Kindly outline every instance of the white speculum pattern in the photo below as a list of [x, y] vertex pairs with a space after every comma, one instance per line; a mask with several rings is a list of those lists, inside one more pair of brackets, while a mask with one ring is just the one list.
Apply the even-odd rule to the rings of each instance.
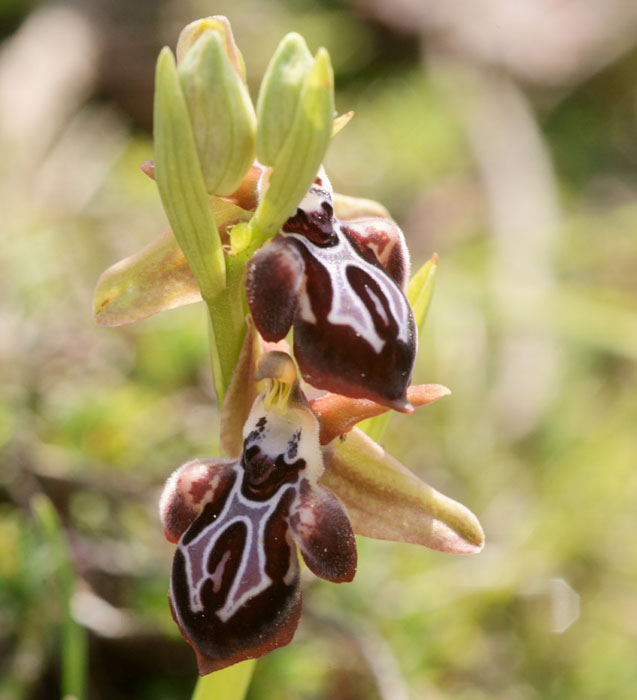
[[[315, 260], [328, 271], [332, 287], [331, 307], [327, 319], [330, 324], [349, 326], [366, 340], [376, 353], [380, 353], [386, 343], [376, 330], [370, 311], [353, 290], [346, 274], [349, 262], [366, 273], [383, 289], [395, 284], [387, 273], [363, 259], [352, 246], [337, 224], [338, 241], [336, 245], [324, 248], [316, 246], [303, 235], [286, 232], [282, 235], [293, 238], [302, 243]], [[409, 340], [407, 330], [408, 309], [406, 300], [396, 285], [395, 293], [388, 294], [387, 299], [391, 313], [397, 321], [399, 340], [405, 343]], [[367, 291], [382, 319], [388, 323], [387, 316], [380, 300], [371, 288]], [[310, 307], [310, 301], [305, 292], [305, 299], [299, 302], [302, 309]], [[311, 323], [309, 316], [304, 314], [303, 319]]]
[[[202, 587], [208, 579], [213, 580], [213, 586], [222, 572], [208, 573], [206, 569], [209, 558], [219, 538], [233, 525], [238, 522], [244, 523], [246, 530], [246, 537], [240, 563], [223, 607], [215, 613], [224, 622], [231, 618], [247, 600], [257, 595], [273, 582], [265, 571], [265, 552], [263, 546], [265, 526], [283, 494], [279, 490], [269, 501], [259, 502], [246, 499], [241, 493], [243, 470], [235, 466], [237, 477], [223, 509], [216, 521], [202, 531], [193, 541], [186, 545], [178, 544], [185, 558], [190, 600], [191, 612], [202, 612], [204, 607], [200, 597]], [[217, 522], [223, 524], [214, 535], [210, 537], [210, 530]], [[249, 583], [241, 595], [238, 594], [239, 585]], [[248, 568], [248, 561], [258, 562], [258, 567]], [[222, 557], [219, 567], [225, 563]], [[259, 525], [255, 531], [254, 522]]]

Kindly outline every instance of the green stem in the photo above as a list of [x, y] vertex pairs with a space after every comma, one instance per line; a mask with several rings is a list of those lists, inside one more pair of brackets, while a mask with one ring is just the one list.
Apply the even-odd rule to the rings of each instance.
[[253, 659], [239, 663], [222, 670], [210, 674], [199, 679], [193, 693], [192, 700], [244, 700], [257, 662]]
[[86, 681], [87, 659], [88, 654], [86, 632], [74, 619], [71, 612], [71, 604], [76, 585], [75, 574], [69, 550], [57, 512], [49, 499], [44, 494], [38, 494], [32, 498], [31, 507], [51, 551], [54, 567], [54, 576], [58, 583], [63, 605], [63, 617], [61, 631], [61, 697], [67, 700], [84, 698]]

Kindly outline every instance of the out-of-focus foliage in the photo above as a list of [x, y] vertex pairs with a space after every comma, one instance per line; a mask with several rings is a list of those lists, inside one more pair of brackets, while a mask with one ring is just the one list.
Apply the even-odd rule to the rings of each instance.
[[[411, 417], [394, 416], [387, 432], [387, 448], [433, 485], [470, 506], [484, 524], [488, 545], [477, 557], [452, 557], [404, 545], [360, 540], [360, 569], [353, 584], [325, 587], [308, 575], [304, 618], [294, 643], [260, 661], [248, 698], [256, 700], [391, 698], [630, 700], [637, 687], [634, 647], [637, 630], [637, 390], [637, 174], [635, 112], [637, 50], [625, 35], [593, 75], [530, 85], [507, 66], [488, 65], [458, 41], [452, 58], [433, 27], [391, 28], [344, 1], [233, 0], [214, 3], [214, 12], [228, 15], [245, 58], [252, 90], [282, 34], [294, 30], [304, 34], [312, 51], [325, 44], [335, 64], [338, 113], [355, 108], [356, 117], [334, 141], [326, 167], [338, 191], [381, 200], [404, 227], [416, 268], [436, 249], [441, 266], [414, 379], [448, 385], [454, 394]], [[89, 698], [187, 698], [195, 681], [194, 659], [171, 623], [166, 596], [171, 549], [163, 539], [156, 514], [156, 499], [164, 479], [187, 457], [216, 453], [217, 413], [213, 403], [202, 307], [185, 308], [119, 329], [98, 328], [91, 318], [92, 289], [101, 270], [150, 241], [165, 224], [154, 184], [136, 169], [152, 152], [149, 125], [152, 67], [157, 48], [189, 21], [212, 11], [208, 3], [148, 3], [82, 3], [82, 14], [45, 7], [0, 47], [0, 546], [0, 698], [55, 698], [59, 687], [58, 633], [63, 604], [51, 575], [52, 555], [28, 508], [34, 493], [46, 492], [62, 517], [81, 581], [72, 610], [90, 634]]]

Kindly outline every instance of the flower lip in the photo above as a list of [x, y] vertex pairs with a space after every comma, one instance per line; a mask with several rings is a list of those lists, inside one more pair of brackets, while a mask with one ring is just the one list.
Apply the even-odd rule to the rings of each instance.
[[[317, 481], [323, 472], [323, 458], [319, 443], [318, 423], [298, 385], [293, 362], [285, 352], [271, 352], [263, 357], [257, 374], [271, 383], [266, 394], [257, 396], [243, 428], [242, 456], [233, 460], [199, 460], [186, 464], [168, 482], [162, 500], [162, 519], [168, 537], [177, 544], [171, 579], [170, 597], [173, 614], [184, 637], [195, 650], [201, 675], [220, 669], [247, 658], [255, 658], [291, 641], [300, 615], [300, 595], [297, 544], [309, 569], [319, 576], [335, 582], [351, 581], [356, 571], [356, 542], [347, 514], [336, 497]], [[268, 393], [285, 384], [289, 389], [287, 399], [269, 408]]]
[[363, 228], [352, 222], [342, 226], [333, 212], [331, 184], [322, 169], [314, 184], [278, 235], [254, 254], [248, 265], [246, 288], [248, 303], [257, 331], [268, 341], [280, 340], [294, 326], [294, 353], [303, 377], [312, 386], [355, 398], [367, 398], [408, 414], [413, 410], [406, 396], [416, 354], [417, 336], [413, 314], [399, 283], [407, 279], [408, 257], [402, 234], [383, 219], [378, 221], [378, 235], [374, 236], [374, 220], [366, 219]]

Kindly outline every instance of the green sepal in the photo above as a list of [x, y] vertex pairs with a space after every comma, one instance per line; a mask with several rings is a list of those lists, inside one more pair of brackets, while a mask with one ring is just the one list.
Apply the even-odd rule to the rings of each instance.
[[291, 33], [283, 38], [269, 63], [261, 85], [257, 103], [257, 127], [256, 150], [258, 160], [264, 165], [272, 166], [290, 133], [300, 101], [303, 87], [312, 68], [313, 59], [304, 40], [299, 34]]
[[[168, 230], [156, 238], [136, 253], [113, 265], [103, 272], [97, 283], [94, 296], [94, 312], [97, 323], [104, 326], [117, 326], [138, 321], [160, 312], [200, 301], [202, 297], [196, 280], [172, 232]], [[249, 221], [251, 213], [221, 198], [213, 197], [210, 201], [210, 207], [221, 232], [228, 231], [235, 223]]]
[[408, 300], [413, 309], [415, 320], [420, 333], [422, 330], [431, 302], [434, 288], [436, 275], [438, 267], [438, 257], [435, 253], [418, 271], [412, 278], [409, 284], [407, 295]]
[[321, 481], [339, 497], [346, 507], [355, 533], [369, 537], [420, 544], [439, 551], [455, 553], [478, 553], [484, 546], [484, 534], [477, 517], [463, 505], [440, 493], [418, 478], [360, 430], [355, 427], [342, 441], [336, 440], [324, 451], [327, 466]]
[[243, 178], [253, 163], [255, 150], [256, 116], [246, 85], [225, 51], [223, 37], [215, 30], [206, 30], [196, 41], [185, 55], [178, 68], [178, 74], [186, 101], [206, 189], [209, 194], [230, 195], [239, 187]]
[[328, 53], [320, 48], [304, 84], [299, 103], [288, 137], [277, 155], [266, 187], [251, 223], [253, 234], [252, 248], [256, 248], [268, 238], [275, 234], [292, 214], [313, 183], [330, 141], [333, 123], [334, 99], [333, 72]]
[[[412, 278], [408, 288], [407, 297], [412, 307], [419, 334], [422, 331], [431, 302], [438, 265], [438, 257], [435, 253], [418, 271]], [[378, 442], [382, 442], [392, 416], [391, 412], [361, 422], [360, 427], [369, 437]]]
[[342, 221], [347, 221], [362, 218], [379, 218], [392, 219], [387, 209], [380, 203], [370, 199], [360, 198], [344, 195], [334, 192], [333, 197], [333, 204], [335, 216]]
[[157, 62], [154, 109], [155, 177], [165, 211], [174, 234], [199, 285], [203, 298], [210, 302], [225, 286], [225, 262], [218, 231], [209, 206], [209, 198], [205, 187], [185, 99], [181, 87], [173, 54], [166, 46], [160, 53]]

